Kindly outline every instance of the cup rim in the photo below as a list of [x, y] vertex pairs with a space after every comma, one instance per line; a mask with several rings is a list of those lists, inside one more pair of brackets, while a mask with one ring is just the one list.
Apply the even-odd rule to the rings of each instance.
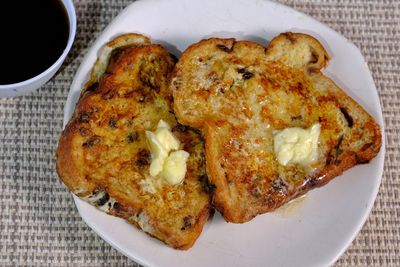
[[30, 84], [36, 81], [41, 79], [46, 76], [52, 71], [61, 63], [63, 62], [70, 50], [73, 44], [75, 38], [76, 32], [76, 14], [74, 5], [72, 0], [61, 0], [63, 5], [66, 10], [69, 21], [70, 30], [67, 44], [64, 49], [63, 52], [55, 62], [46, 69], [37, 75], [33, 77], [23, 81], [15, 83], [7, 84], [0, 84], [0, 90], [4, 90], [17, 88], [25, 86]]

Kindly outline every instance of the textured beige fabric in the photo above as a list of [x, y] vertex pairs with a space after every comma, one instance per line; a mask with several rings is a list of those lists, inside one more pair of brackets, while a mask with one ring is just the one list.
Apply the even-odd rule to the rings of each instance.
[[[54, 152], [59, 134], [62, 128], [63, 110], [70, 84], [84, 54], [105, 26], [131, 1], [125, 0], [82, 0], [75, 1], [78, 20], [78, 32], [74, 46], [64, 65], [55, 77], [38, 91], [23, 97], [11, 99], [0, 99], [0, 266], [139, 266], [112, 248], [94, 233], [81, 219], [73, 203], [71, 196], [59, 181], [55, 173]], [[379, 193], [371, 214], [361, 232], [334, 266], [400, 266], [400, 191], [400, 156], [399, 151], [400, 113], [400, 87], [399, 83], [400, 63], [400, 1], [392, 0], [377, 1], [351, 0], [331, 0], [309, 1], [282, 0], [281, 2], [310, 15], [327, 24], [355, 43], [360, 48], [368, 63], [380, 95], [386, 125], [387, 149], [384, 175]]]

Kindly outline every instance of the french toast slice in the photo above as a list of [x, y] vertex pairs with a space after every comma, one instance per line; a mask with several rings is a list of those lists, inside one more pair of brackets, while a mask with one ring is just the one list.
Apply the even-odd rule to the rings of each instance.
[[[57, 171], [60, 178], [71, 192], [109, 214], [124, 218], [150, 235], [177, 249], [187, 249], [191, 247], [200, 234], [205, 223], [212, 212], [210, 196], [208, 192], [204, 155], [204, 143], [199, 132], [189, 127], [178, 124], [173, 113], [171, 102], [172, 97], [168, 87], [170, 75], [176, 60], [160, 45], [152, 45], [147, 37], [135, 34], [127, 34], [118, 37], [107, 44], [101, 51], [98, 59], [92, 70], [89, 81], [85, 85], [72, 117], [62, 133], [56, 153], [57, 157]], [[161, 179], [152, 177], [149, 172], [151, 157], [150, 147], [146, 139], [145, 131], [154, 131], [160, 119], [166, 122], [171, 126], [174, 135], [179, 139], [181, 148], [190, 154], [187, 163], [187, 171], [181, 184], [170, 185]]]
[[[272, 210], [314, 188], [322, 186], [354, 165], [368, 162], [380, 151], [381, 137], [380, 127], [367, 112], [332, 81], [319, 70], [327, 64], [329, 57], [323, 46], [314, 38], [305, 34], [288, 32], [275, 37], [266, 48], [253, 42], [214, 38], [203, 40], [189, 47], [182, 55], [174, 69], [170, 86], [173, 93], [175, 114], [180, 123], [200, 129], [204, 135], [206, 146], [206, 162], [209, 181], [214, 186], [213, 201], [215, 207], [228, 222], [241, 223], [248, 221], [258, 215]], [[286, 129], [309, 129], [316, 124], [320, 132], [315, 147], [315, 158], [306, 164], [301, 162], [281, 163], [278, 159], [275, 139], [277, 135]]]

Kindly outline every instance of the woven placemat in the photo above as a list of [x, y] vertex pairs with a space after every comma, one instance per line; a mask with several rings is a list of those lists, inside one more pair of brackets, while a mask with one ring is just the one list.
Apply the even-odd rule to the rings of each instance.
[[[74, 46], [65, 63], [56, 76], [38, 91], [23, 97], [0, 100], [0, 266], [139, 266], [115, 250], [95, 234], [81, 219], [75, 207], [71, 196], [59, 181], [55, 172], [54, 152], [59, 134], [62, 129], [63, 111], [70, 84], [83, 56], [96, 38], [109, 22], [126, 6], [132, 1], [125, 0], [102, 1], [92, 0], [75, 1], [78, 21], [78, 30]], [[355, 43], [362, 51], [369, 66], [379, 92], [385, 118], [387, 151], [384, 174], [379, 193], [372, 212], [362, 230], [352, 244], [334, 266], [400, 266], [400, 236], [399, 232], [400, 220], [400, 161], [399, 146], [400, 118], [400, 87], [399, 83], [400, 63], [399, 53], [400, 49], [400, 1], [329, 0], [311, 1], [282, 0], [281, 2], [310, 15], [327, 24]]]

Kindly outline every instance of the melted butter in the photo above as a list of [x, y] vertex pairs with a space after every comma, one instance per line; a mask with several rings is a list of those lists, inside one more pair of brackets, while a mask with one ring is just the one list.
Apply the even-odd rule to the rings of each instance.
[[296, 127], [291, 128], [287, 128], [275, 134], [274, 141], [274, 151], [278, 161], [281, 165], [285, 166], [291, 163], [298, 163], [304, 165], [308, 165], [312, 163], [317, 159], [318, 153], [318, 141], [320, 133], [320, 124], [313, 124], [309, 129], [304, 129]]
[[162, 178], [172, 185], [178, 184], [182, 182], [186, 173], [186, 162], [189, 156], [189, 153], [183, 150], [179, 150], [180, 142], [173, 134], [169, 125], [161, 119], [155, 132], [146, 131], [146, 135], [152, 156], [149, 172], [152, 177]]
[[299, 212], [305, 207], [307, 201], [306, 195], [302, 195], [286, 203], [276, 210], [275, 212], [279, 215], [285, 218], [291, 217]]
[[186, 162], [189, 156], [189, 153], [183, 150], [177, 150], [179, 151], [174, 151], [170, 153], [170, 154], [166, 159], [163, 165], [163, 168], [160, 174], [166, 180], [171, 184], [178, 184], [182, 182], [185, 176], [186, 172]]

